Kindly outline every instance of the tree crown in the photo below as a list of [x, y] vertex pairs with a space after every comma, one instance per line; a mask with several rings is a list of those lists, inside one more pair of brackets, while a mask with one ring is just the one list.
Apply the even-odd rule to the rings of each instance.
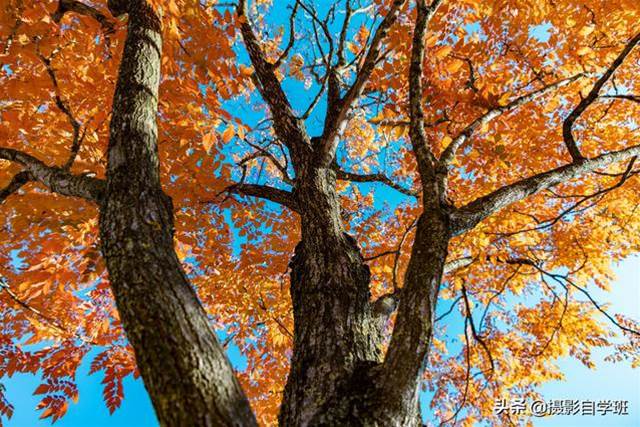
[[[254, 1], [239, 8], [211, 1], [153, 0], [163, 19], [164, 42], [158, 135], [162, 184], [175, 203], [176, 249], [215, 326], [248, 358], [240, 377], [262, 424], [272, 424], [277, 413], [291, 353], [293, 326], [285, 272], [299, 234], [298, 215], [305, 207], [292, 202], [301, 159], [312, 149], [322, 167], [335, 170], [345, 228], [361, 246], [372, 273], [371, 290], [376, 299], [399, 291], [411, 248], [416, 217], [428, 203], [420, 178], [422, 161], [446, 175], [443, 202], [456, 212], [436, 335], [424, 386], [436, 391], [432, 404], [441, 419], [491, 419], [494, 400], [507, 395], [534, 395], [539, 384], [562, 377], [556, 359], [570, 354], [591, 368], [591, 349], [612, 345], [614, 360], [626, 357], [639, 364], [637, 346], [614, 339], [611, 324], [633, 341], [638, 325], [592, 300], [587, 287], [609, 288], [612, 263], [639, 251], [638, 164], [625, 150], [637, 145], [640, 57], [637, 0], [555, 0], [436, 1], [426, 33], [418, 87], [410, 80], [416, 5], [403, 1], [287, 2]], [[65, 413], [68, 400], [78, 399], [74, 372], [92, 347], [102, 348], [90, 370], [105, 372], [105, 401], [112, 412], [123, 399], [122, 379], [137, 370], [112, 300], [97, 239], [97, 210], [105, 168], [112, 96], [126, 30], [126, 17], [112, 17], [105, 2], [10, 0], [0, 11], [0, 117], [0, 244], [1, 376], [21, 372], [43, 373], [41, 416], [56, 419]], [[424, 158], [411, 142], [412, 132], [424, 132]], [[0, 391], [0, 414], [11, 415], [11, 407]], [[465, 324], [462, 332], [446, 316]], [[414, 118], [424, 117], [420, 131]]]

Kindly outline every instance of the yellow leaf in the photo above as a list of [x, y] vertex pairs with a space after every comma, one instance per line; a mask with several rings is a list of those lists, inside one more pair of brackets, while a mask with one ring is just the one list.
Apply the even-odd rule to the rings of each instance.
[[464, 63], [463, 61], [458, 59], [454, 59], [454, 60], [448, 63], [446, 67], [446, 70], [451, 73], [454, 73], [460, 69]]
[[246, 135], [246, 130], [244, 126], [240, 125], [239, 125], [237, 130], [238, 136], [240, 139], [244, 139]]
[[426, 46], [429, 47], [433, 47], [437, 43], [438, 39], [439, 38], [437, 33], [435, 33], [429, 37], [428, 38], [426, 41]]
[[177, 16], [181, 15], [180, 14], [180, 10], [176, 4], [174, 0], [170, 0], [168, 3], [168, 8], [171, 13]]
[[595, 27], [591, 25], [585, 25], [579, 32], [579, 34], [584, 37], [588, 36], [590, 34], [594, 31]]
[[216, 137], [215, 137], [214, 133], [210, 132], [205, 135], [202, 142], [204, 147], [207, 152], [209, 152], [213, 144]]
[[437, 59], [442, 59], [446, 57], [452, 50], [452, 46], [443, 46], [439, 48], [434, 52], [434, 57]]
[[500, 106], [504, 106], [508, 104], [511, 94], [510, 92], [506, 92], [498, 99], [498, 103]]
[[590, 47], [586, 46], [581, 48], [576, 52], [579, 56], [583, 56], [588, 54], [592, 52], [592, 50]]
[[182, 36], [181, 35], [176, 19], [173, 18], [169, 20], [169, 32], [172, 36], [176, 38], [180, 38]]

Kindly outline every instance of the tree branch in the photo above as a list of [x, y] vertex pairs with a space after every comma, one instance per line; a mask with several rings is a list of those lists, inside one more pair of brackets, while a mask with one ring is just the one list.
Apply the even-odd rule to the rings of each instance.
[[455, 306], [459, 303], [462, 298], [462, 296], [458, 296], [452, 303], [449, 308], [449, 309], [439, 316], [434, 319], [434, 323], [436, 323], [440, 321], [452, 313]]
[[346, 44], [346, 39], [348, 30], [352, 16], [353, 12], [351, 0], [346, 0], [345, 5], [345, 15], [340, 33], [338, 45], [337, 50], [337, 66], [340, 67], [344, 66], [346, 64], [346, 60], [344, 52]]
[[14, 176], [9, 184], [4, 188], [0, 190], [0, 204], [2, 204], [8, 197], [16, 192], [23, 186], [31, 180], [30, 174], [25, 171], [21, 171]]
[[635, 335], [640, 336], [640, 331], [628, 328], [619, 322], [599, 305], [587, 290], [578, 285], [570, 279], [568, 275], [552, 273], [543, 269], [539, 264], [529, 259], [523, 258], [517, 258], [513, 259], [509, 259], [504, 262], [515, 265], [527, 265], [532, 267], [541, 273], [548, 276], [559, 283], [566, 288], [566, 285], [562, 281], [574, 288], [586, 296], [591, 304], [612, 323], [620, 329], [624, 331]]
[[[621, 176], [618, 182], [613, 185], [590, 194], [579, 196], [580, 200], [565, 209], [559, 214], [553, 218], [545, 221], [540, 221], [533, 217], [537, 224], [535, 227], [528, 228], [508, 233], [499, 233], [506, 236], [511, 236], [532, 231], [542, 230], [553, 226], [570, 213], [575, 213], [577, 208], [587, 201], [600, 196], [603, 196], [612, 191], [620, 187], [634, 174], [632, 169], [637, 157], [633, 156], [631, 159], [625, 171]], [[597, 201], [587, 206], [589, 207], [595, 206], [598, 202]]]
[[279, 189], [266, 185], [238, 183], [230, 186], [224, 191], [228, 193], [260, 198], [268, 200], [285, 206], [292, 210], [297, 212], [299, 209], [297, 201], [292, 193], [288, 191]]
[[329, 66], [325, 78], [328, 84], [327, 109], [328, 112], [339, 109], [341, 84], [340, 74], [343, 69], [345, 69], [347, 64], [345, 54], [346, 38], [353, 11], [351, 5], [351, 0], [346, 0], [345, 9], [345, 15], [339, 37], [337, 51], [336, 53], [337, 59], [335, 66]]
[[[286, 164], [282, 164], [275, 156], [275, 155], [268, 150], [269, 146], [265, 147], [264, 148], [256, 144], [252, 143], [245, 138], [244, 140], [248, 145], [257, 150], [257, 151], [245, 157], [238, 162], [238, 165], [243, 166], [248, 162], [254, 159], [262, 157], [269, 159], [272, 164], [280, 171], [282, 179], [286, 183], [290, 185], [294, 185], [294, 179], [291, 178], [288, 173]], [[286, 163], [286, 157], [285, 160]]]
[[589, 159], [585, 159], [542, 173], [520, 180], [479, 198], [468, 204], [454, 211], [451, 216], [452, 224], [452, 234], [458, 235], [472, 228], [491, 214], [511, 204], [536, 193], [541, 190], [553, 187], [576, 177], [596, 170], [614, 163], [640, 155], [640, 144], [622, 150], [611, 152]]
[[[383, 295], [373, 302], [374, 311], [380, 315], [389, 316], [397, 309], [397, 305], [400, 299], [402, 291], [402, 287]], [[469, 257], [463, 257], [446, 263], [444, 267], [443, 276], [465, 267], [469, 265], [473, 262], [473, 258]], [[380, 257], [390, 255], [395, 255], [397, 260], [399, 249], [387, 251], [364, 260], [369, 261]]]
[[[394, 0], [389, 11], [377, 29], [373, 37], [368, 51], [364, 59], [362, 66], [358, 72], [354, 82], [349, 88], [343, 98], [334, 102], [329, 106], [325, 121], [323, 133], [319, 150], [319, 160], [321, 165], [329, 165], [334, 158], [338, 140], [338, 135], [342, 130], [346, 123], [348, 114], [354, 103], [361, 95], [379, 59], [382, 43], [386, 37], [392, 25], [396, 22], [400, 9], [407, 0]], [[330, 86], [333, 84], [330, 79]]]
[[444, 265], [443, 276], [454, 272], [460, 269], [468, 266], [474, 262], [474, 258], [466, 256], [468, 257], [462, 257], [448, 262]]
[[60, 0], [57, 9], [52, 16], [52, 18], [56, 23], [60, 23], [65, 13], [69, 11], [93, 18], [101, 24], [107, 36], [115, 31], [115, 26], [113, 21], [95, 8], [75, 0]]
[[435, 164], [435, 158], [429, 147], [425, 130], [423, 99], [423, 67], [427, 29], [430, 20], [442, 0], [434, 0], [430, 6], [426, 6], [426, 0], [417, 0], [417, 13], [412, 44], [409, 79], [410, 138], [424, 189], [427, 188], [427, 177]]
[[472, 312], [469, 301], [467, 293], [466, 286], [462, 285], [462, 296], [464, 300], [466, 310], [466, 316], [468, 320], [471, 327], [472, 334], [475, 340], [482, 346], [486, 353], [490, 363], [491, 371], [491, 376], [495, 370], [495, 365], [493, 357], [490, 351], [483, 338], [479, 336], [476, 330]]
[[38, 55], [43, 63], [52, 83], [54, 90], [54, 95], [55, 103], [59, 110], [66, 116], [68, 121], [72, 128], [73, 137], [69, 157], [62, 168], [65, 170], [69, 170], [74, 162], [80, 149], [84, 135], [81, 135], [80, 131], [82, 124], [75, 118], [67, 101], [62, 98], [61, 92], [56, 73], [52, 66], [51, 61], [55, 53], [48, 57], [43, 56], [38, 49]]
[[64, 336], [75, 338], [79, 339], [85, 343], [93, 345], [98, 345], [97, 343], [88, 338], [70, 330], [67, 328], [56, 319], [44, 313], [40, 310], [34, 307], [24, 300], [19, 297], [11, 288], [4, 276], [0, 275], [0, 292], [5, 291], [9, 298], [26, 311], [37, 317], [40, 321], [42, 323], [54, 328]]
[[337, 180], [356, 182], [364, 183], [365, 182], [374, 182], [381, 183], [401, 193], [411, 197], [418, 197], [419, 192], [411, 189], [408, 189], [396, 183], [382, 173], [368, 174], [359, 174], [342, 170], [339, 166], [335, 165], [334, 168]]
[[619, 99], [626, 100], [638, 103], [640, 103], [640, 96], [636, 95], [626, 94], [616, 94], [614, 95], [601, 95], [600, 98], [615, 99]]
[[511, 111], [552, 91], [575, 81], [584, 76], [584, 74], [579, 74], [569, 78], [563, 79], [543, 87], [528, 94], [519, 97], [503, 106], [498, 106], [489, 110], [466, 127], [463, 131], [459, 133], [445, 149], [440, 158], [440, 163], [447, 166], [453, 159], [457, 151], [464, 142], [479, 128], [490, 122], [490, 121], [506, 112]]
[[452, 425], [456, 425], [457, 418], [464, 407], [466, 403], [467, 399], [470, 381], [471, 362], [470, 359], [470, 346], [468, 332], [468, 324], [469, 320], [468, 317], [465, 317], [464, 327], [465, 347], [464, 345], [466, 365], [465, 378], [465, 386], [460, 404], [454, 413], [448, 418], [442, 421], [439, 426], [441, 427], [452, 421]]
[[288, 56], [295, 42], [295, 20], [297, 12], [298, 6], [297, 1], [294, 6], [291, 14], [289, 20], [290, 31], [289, 38], [287, 45], [276, 61], [273, 64], [273, 68], [275, 69], [279, 68], [282, 63]]
[[93, 201], [100, 202], [103, 193], [105, 188], [105, 182], [102, 180], [82, 175], [75, 175], [70, 173], [62, 168], [49, 166], [32, 156], [20, 151], [9, 148], [0, 148], [0, 159], [14, 161], [24, 166], [24, 174], [28, 173], [32, 180], [38, 181], [46, 186], [53, 192], [63, 195], [82, 198]]
[[25, 310], [33, 314], [46, 324], [51, 326], [60, 332], [64, 334], [69, 335], [70, 331], [65, 328], [58, 320], [52, 317], [33, 307], [16, 295], [9, 285], [4, 277], [0, 275], [0, 291], [5, 291], [11, 299], [18, 305]]
[[259, 83], [258, 88], [262, 96], [270, 107], [274, 122], [274, 128], [277, 135], [287, 146], [292, 153], [294, 165], [298, 165], [300, 157], [310, 148], [309, 138], [300, 119], [296, 117], [275, 73], [274, 65], [268, 61], [264, 53], [249, 21], [247, 10], [246, 0], [240, 0], [237, 9], [237, 13], [242, 36], [250, 58], [255, 70], [256, 77]]
[[613, 62], [606, 71], [596, 82], [587, 96], [581, 99], [580, 103], [574, 108], [565, 120], [563, 124], [563, 139], [568, 150], [573, 160], [575, 161], [583, 158], [577, 145], [573, 133], [573, 126], [575, 122], [585, 111], [599, 96], [600, 91], [634, 48], [640, 41], [640, 33], [630, 40], [622, 51]]

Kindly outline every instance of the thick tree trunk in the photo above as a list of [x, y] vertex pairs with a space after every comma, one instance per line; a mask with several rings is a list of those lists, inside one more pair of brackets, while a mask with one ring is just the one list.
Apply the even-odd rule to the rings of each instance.
[[369, 286], [370, 274], [354, 239], [347, 235], [343, 230], [335, 187], [335, 174], [329, 169], [320, 168], [311, 170], [296, 190], [299, 203], [307, 208], [302, 213], [302, 237], [291, 263], [291, 294], [294, 313], [295, 335], [291, 367], [280, 415], [280, 425], [285, 426], [326, 425], [358, 425], [371, 388], [367, 384], [368, 372], [381, 361], [381, 338], [379, 321], [371, 309]]
[[100, 209], [100, 237], [112, 288], [125, 331], [135, 351], [137, 364], [162, 426], [250, 426], [256, 424], [253, 414], [203, 308], [182, 269], [173, 247], [173, 210], [170, 198], [164, 194], [160, 186], [156, 139], [157, 98], [160, 75], [161, 42], [160, 23], [150, 6], [143, 0], [131, 1], [109, 1], [109, 7], [115, 15], [129, 13], [129, 27], [114, 99], [108, 155], [107, 187]]

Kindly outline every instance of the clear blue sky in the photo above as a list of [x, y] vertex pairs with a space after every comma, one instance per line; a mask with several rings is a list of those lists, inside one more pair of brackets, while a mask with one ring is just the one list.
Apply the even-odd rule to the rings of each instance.
[[[606, 349], [594, 351], [594, 360], [597, 364], [597, 370], [590, 370], [580, 363], [568, 359], [561, 364], [567, 381], [550, 383], [541, 389], [545, 399], [623, 400], [629, 400], [629, 416], [617, 416], [557, 417], [546, 419], [540, 419], [535, 423], [535, 427], [569, 427], [606, 426], [611, 427], [640, 426], [640, 369], [632, 369], [628, 363], [609, 363], [602, 360], [611, 351]], [[613, 284], [610, 294], [592, 287], [591, 295], [599, 301], [607, 301], [611, 303], [608, 309], [609, 313], [620, 313], [635, 319], [640, 319], [640, 257], [633, 257], [620, 264], [616, 269], [618, 280]]]

